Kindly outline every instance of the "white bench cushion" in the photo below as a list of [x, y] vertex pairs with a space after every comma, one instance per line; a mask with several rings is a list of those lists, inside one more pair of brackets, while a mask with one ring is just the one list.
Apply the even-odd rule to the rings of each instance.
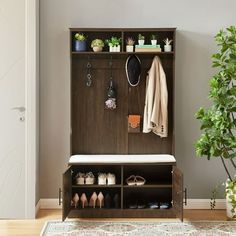
[[168, 162], [172, 163], [177, 161], [173, 155], [165, 154], [151, 154], [143, 155], [145, 154], [139, 155], [106, 155], [100, 154], [102, 155], [72, 155], [69, 160], [69, 164], [80, 164], [78, 163], [87, 164], [93, 164], [116, 163], [163, 163]]

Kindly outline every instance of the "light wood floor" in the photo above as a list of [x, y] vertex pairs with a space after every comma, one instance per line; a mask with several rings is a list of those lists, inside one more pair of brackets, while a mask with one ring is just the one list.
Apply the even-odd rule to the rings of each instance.
[[[61, 210], [40, 210], [38, 214], [37, 219], [33, 220], [0, 220], [0, 236], [38, 236], [43, 228], [44, 223], [48, 220], [54, 220], [61, 219]], [[184, 221], [207, 220], [226, 220], [226, 215], [225, 210], [184, 210]], [[103, 220], [109, 221], [113, 220], [118, 221], [171, 221], [176, 221], [176, 219], [137, 219], [135, 218], [129, 219], [88, 219], [91, 220], [100, 220], [105, 221]], [[82, 220], [88, 220], [87, 218]]]

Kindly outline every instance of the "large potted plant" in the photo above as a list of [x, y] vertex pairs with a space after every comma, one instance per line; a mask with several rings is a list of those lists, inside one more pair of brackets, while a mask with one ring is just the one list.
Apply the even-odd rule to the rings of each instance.
[[[196, 114], [196, 118], [201, 121], [201, 129], [203, 133], [196, 144], [196, 152], [199, 157], [206, 156], [208, 160], [214, 157], [220, 158], [225, 171], [228, 177], [226, 181], [226, 196], [227, 216], [230, 218], [236, 218], [236, 179], [234, 175], [236, 171], [236, 165], [234, 159], [236, 156], [236, 139], [235, 135], [236, 123], [236, 82], [235, 84], [236, 76], [236, 26], [231, 26], [225, 30], [221, 30], [215, 37], [216, 43], [220, 48], [219, 52], [212, 55], [213, 65], [211, 66], [218, 68], [218, 72], [210, 79], [210, 87], [209, 98], [212, 102], [212, 106], [207, 109], [201, 108], [199, 110]], [[229, 165], [232, 165], [234, 174], [230, 171]]]

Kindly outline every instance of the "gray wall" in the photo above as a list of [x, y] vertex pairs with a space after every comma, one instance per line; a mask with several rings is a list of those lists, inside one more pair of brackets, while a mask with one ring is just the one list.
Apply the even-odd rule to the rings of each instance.
[[236, 23], [235, 13], [236, 1], [232, 0], [221, 1], [203, 0], [197, 1], [189, 0], [169, 1], [151, 0], [147, 1], [135, 0], [121, 0], [117, 1], [105, 0], [100, 0], [98, 4], [94, 1], [82, 0], [40, 0], [40, 7], [40, 127], [40, 180], [41, 198], [57, 198], [58, 189], [61, 185], [62, 172], [66, 169], [69, 156], [70, 106], [69, 100], [70, 92], [69, 47], [69, 27], [177, 27], [176, 88], [175, 102], [176, 106], [175, 116], [176, 138], [176, 157], [178, 165], [184, 173], [185, 183], [189, 193], [189, 198], [209, 198], [212, 187], [219, 181], [225, 180], [226, 176], [220, 162], [216, 160], [208, 161], [202, 158], [196, 158], [193, 144], [200, 134], [198, 121], [194, 120], [194, 114], [200, 106], [207, 105], [208, 81], [210, 77], [214, 72], [211, 68], [211, 55], [216, 49], [213, 37], [219, 29]]

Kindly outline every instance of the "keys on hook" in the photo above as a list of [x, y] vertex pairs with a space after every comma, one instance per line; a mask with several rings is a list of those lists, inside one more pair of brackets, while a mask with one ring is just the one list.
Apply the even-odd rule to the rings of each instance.
[[87, 87], [91, 87], [92, 84], [91, 71], [90, 72], [91, 67], [92, 67], [90, 62], [88, 62], [87, 65], [87, 76], [85, 77], [87, 77], [86, 81], [86, 85]]
[[91, 74], [87, 74], [87, 78], [86, 85], [87, 87], [91, 87], [92, 83]]

